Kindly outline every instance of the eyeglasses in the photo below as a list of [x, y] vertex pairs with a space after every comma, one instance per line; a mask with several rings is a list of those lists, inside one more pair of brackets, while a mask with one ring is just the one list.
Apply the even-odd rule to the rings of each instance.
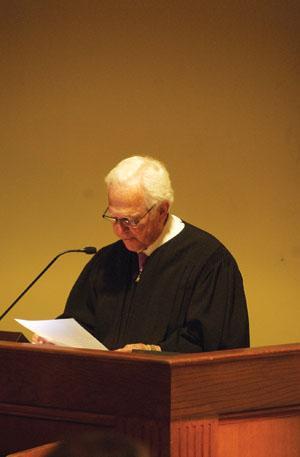
[[136, 228], [144, 217], [154, 208], [155, 204], [154, 203], [145, 213], [145, 214], [139, 217], [124, 217], [120, 218], [116, 217], [113, 217], [107, 214], [106, 214], [108, 210], [108, 206], [102, 216], [104, 219], [113, 223], [118, 223], [126, 227], [131, 228]]

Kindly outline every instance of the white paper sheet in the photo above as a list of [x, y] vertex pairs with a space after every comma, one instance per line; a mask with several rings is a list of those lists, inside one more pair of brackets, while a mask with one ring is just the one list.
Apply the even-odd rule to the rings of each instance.
[[32, 320], [14, 319], [21, 325], [42, 337], [46, 339], [50, 342], [60, 346], [64, 346], [80, 348], [94, 349], [107, 350], [107, 348], [72, 318], [66, 319], [42, 320]]

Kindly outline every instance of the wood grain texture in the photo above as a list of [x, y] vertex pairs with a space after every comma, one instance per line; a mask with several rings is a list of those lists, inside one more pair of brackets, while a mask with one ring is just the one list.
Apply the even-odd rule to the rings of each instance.
[[215, 433], [216, 421], [212, 419], [206, 419], [208, 420], [188, 421], [174, 421], [171, 425], [171, 455], [179, 457], [188, 457], [192, 456], [203, 457], [213, 457], [215, 450]]
[[84, 412], [100, 412], [105, 415], [113, 415], [134, 414], [138, 403], [142, 415], [150, 418], [158, 416], [168, 417], [170, 400], [169, 393], [170, 378], [168, 374], [169, 370], [167, 364], [155, 363], [155, 359], [140, 360], [142, 356], [134, 355], [121, 355], [117, 353], [85, 350], [63, 349], [57, 347], [49, 348], [37, 347], [37, 345], [5, 343], [0, 343], [0, 375], [7, 381], [2, 386], [0, 392], [0, 402], [20, 405], [24, 404], [39, 407], [67, 410], [78, 410]]
[[147, 448], [150, 450], [151, 456], [160, 457], [170, 457], [170, 426], [169, 421], [154, 419], [153, 420], [137, 418], [118, 418], [117, 430], [134, 439], [141, 441], [146, 444]]
[[6, 457], [47, 457], [48, 453], [52, 450], [56, 448], [57, 444], [58, 443], [50, 443], [45, 445], [26, 450], [22, 451], [12, 454], [7, 455]]
[[[196, 354], [130, 354], [40, 346], [20, 343], [0, 342], [0, 374], [1, 378], [0, 399], [0, 451], [7, 454], [58, 440], [71, 434], [93, 429], [114, 430], [140, 439], [148, 445], [154, 457], [241, 457], [241, 450], [254, 449], [253, 444], [257, 445], [257, 457], [265, 457], [272, 443], [276, 448], [276, 457], [298, 457], [300, 450], [298, 435], [300, 411], [300, 344]], [[286, 447], [285, 436], [291, 445]]]
[[198, 355], [198, 359], [189, 356], [185, 361], [181, 360], [172, 364], [172, 384], [171, 388], [172, 406], [172, 418], [196, 417], [200, 415], [207, 416], [232, 412], [258, 410], [300, 404], [300, 368], [299, 345], [289, 345], [285, 347], [276, 347], [238, 350], [207, 354], [202, 357]]
[[216, 457], [235, 457], [239, 456], [248, 457], [299, 457], [300, 453], [300, 409], [297, 411], [276, 411], [267, 415], [249, 416], [220, 420], [218, 428], [218, 443]]

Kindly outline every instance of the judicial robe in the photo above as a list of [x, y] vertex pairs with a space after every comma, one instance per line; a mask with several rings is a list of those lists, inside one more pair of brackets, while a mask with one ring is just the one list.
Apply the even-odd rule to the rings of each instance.
[[91, 259], [83, 270], [71, 291], [62, 317], [73, 317], [107, 347], [113, 349], [121, 347], [128, 343], [142, 343], [159, 345], [163, 351], [178, 352], [195, 352], [244, 347], [249, 346], [249, 329], [247, 309], [242, 277], [236, 262], [232, 255], [215, 237], [204, 231], [185, 222], [184, 230], [155, 250], [147, 260], [139, 280], [135, 281], [138, 275], [138, 262], [136, 253], [128, 251], [121, 240], [103, 248]]

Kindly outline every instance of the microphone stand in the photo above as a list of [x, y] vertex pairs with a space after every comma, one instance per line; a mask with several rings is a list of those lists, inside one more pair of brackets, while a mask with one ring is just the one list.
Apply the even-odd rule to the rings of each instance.
[[4, 312], [0, 317], [0, 322], [6, 315], [16, 304], [27, 292], [38, 280], [51, 266], [58, 258], [67, 253], [74, 252], [82, 252], [88, 254], [94, 254], [97, 252], [96, 248], [92, 247], [86, 247], [82, 249], [73, 249], [64, 251], [55, 256], [49, 263], [38, 275], [26, 288], [13, 302]]

